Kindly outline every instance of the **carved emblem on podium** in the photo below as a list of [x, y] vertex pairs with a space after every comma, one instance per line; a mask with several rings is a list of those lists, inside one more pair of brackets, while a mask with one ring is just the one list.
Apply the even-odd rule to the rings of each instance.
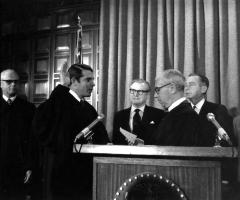
[[114, 200], [187, 200], [187, 198], [181, 188], [175, 183], [171, 180], [163, 176], [149, 172], [145, 172], [143, 173], [137, 174], [133, 176], [128, 179], [122, 184], [118, 190], [115, 195]]

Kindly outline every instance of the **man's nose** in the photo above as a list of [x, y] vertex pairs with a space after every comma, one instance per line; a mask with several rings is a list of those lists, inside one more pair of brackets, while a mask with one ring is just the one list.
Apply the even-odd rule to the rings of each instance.
[[134, 96], [138, 97], [139, 95], [139, 94], [136, 90], [134, 93]]
[[11, 86], [15, 86], [17, 83], [14, 81], [10, 83]]
[[154, 94], [154, 98], [158, 98], [159, 95], [155, 92]]

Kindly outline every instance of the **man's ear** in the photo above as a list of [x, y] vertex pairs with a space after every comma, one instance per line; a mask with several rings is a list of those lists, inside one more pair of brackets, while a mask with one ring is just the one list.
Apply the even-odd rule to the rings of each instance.
[[71, 84], [75, 83], [77, 81], [76, 77], [72, 77], [70, 80]]
[[207, 92], [207, 88], [208, 90], [207, 86], [203, 85], [201, 87], [201, 93], [206, 94]]
[[169, 87], [170, 93], [174, 94], [177, 90], [176, 85], [173, 83], [171, 83]]

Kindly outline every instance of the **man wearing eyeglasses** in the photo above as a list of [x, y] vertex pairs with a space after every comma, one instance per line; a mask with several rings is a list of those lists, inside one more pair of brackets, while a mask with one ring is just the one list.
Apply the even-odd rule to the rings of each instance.
[[145, 144], [148, 144], [149, 136], [147, 133], [147, 131], [149, 132], [158, 126], [162, 119], [165, 115], [165, 111], [146, 105], [146, 102], [149, 97], [150, 91], [150, 86], [148, 82], [142, 79], [137, 79], [132, 81], [129, 89], [131, 106], [129, 108], [119, 111], [115, 114], [113, 128], [113, 144], [131, 145], [135, 144], [135, 140], [129, 140], [120, 132], [120, 128], [132, 133], [144, 141]]
[[20, 199], [25, 196], [24, 191], [24, 183], [28, 182], [31, 175], [30, 164], [26, 161], [28, 160], [30, 144], [31, 139], [30, 130], [31, 124], [35, 110], [34, 104], [30, 103], [25, 100], [21, 99], [17, 94], [18, 90], [18, 86], [19, 76], [13, 69], [7, 69], [1, 72], [1, 86], [2, 94], [0, 102], [0, 199]]
[[184, 87], [185, 79], [181, 72], [177, 70], [171, 69], [162, 72], [160, 76], [156, 79], [155, 88], [156, 97], [159, 102], [162, 106], [168, 113], [166, 117], [162, 121], [158, 128], [153, 134], [151, 139], [151, 143], [156, 145], [179, 146], [193, 146], [198, 145], [199, 135], [199, 121], [198, 116], [192, 109], [190, 104], [184, 96]]

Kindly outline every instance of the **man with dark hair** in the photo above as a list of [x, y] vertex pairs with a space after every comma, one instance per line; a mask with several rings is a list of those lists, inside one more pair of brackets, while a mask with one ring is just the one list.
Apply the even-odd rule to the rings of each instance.
[[[75, 136], [99, 116], [98, 115], [94, 107], [84, 100], [84, 97], [88, 97], [90, 96], [95, 85], [94, 82], [93, 71], [90, 66], [82, 64], [75, 64], [70, 67], [68, 71], [70, 79], [70, 90], [60, 99], [50, 98], [44, 103], [45, 105], [36, 113], [33, 126], [38, 139], [44, 150], [44, 172], [44, 186], [46, 198], [58, 199], [70, 199], [70, 200], [81, 197], [83, 199], [82, 195], [89, 192], [91, 188], [92, 173], [91, 168], [91, 158], [80, 154], [76, 155], [72, 153]], [[109, 140], [106, 130], [103, 124], [100, 121], [93, 129], [94, 134], [91, 141], [95, 144], [106, 144]]]
[[163, 71], [160, 75], [156, 80], [155, 85], [156, 98], [162, 106], [162, 107], [168, 111], [168, 113], [164, 119], [163, 119], [158, 128], [154, 133], [152, 137], [151, 143], [157, 145], [180, 146], [198, 146], [199, 140], [199, 120], [198, 116], [192, 109], [190, 104], [184, 96], [184, 85], [185, 79], [181, 72], [177, 70], [171, 69]]
[[165, 111], [146, 105], [147, 98], [149, 97], [150, 90], [150, 86], [148, 82], [142, 79], [136, 79], [132, 81], [129, 92], [130, 92], [130, 100], [132, 105], [129, 108], [119, 111], [115, 114], [113, 128], [113, 143], [116, 144], [125, 144], [125, 145], [129, 144], [131, 145], [135, 143], [135, 139], [131, 140], [127, 138], [122, 134], [120, 130], [121, 128], [129, 132], [131, 132], [135, 135], [140, 139], [144, 140], [144, 144], [148, 144], [149, 136], [146, 131], [151, 132], [158, 126], [162, 119], [165, 115]]
[[[202, 146], [214, 146], [215, 142], [217, 129], [216, 128], [209, 120], [208, 122], [207, 115], [208, 113], [212, 113], [214, 114], [216, 119], [229, 135], [233, 143], [234, 141], [235, 143], [233, 136], [233, 124], [232, 119], [228, 112], [227, 108], [223, 105], [210, 102], [206, 100], [206, 96], [209, 85], [209, 81], [207, 77], [202, 75], [196, 74], [191, 74], [187, 77], [185, 85], [185, 93], [186, 97], [190, 100], [192, 106], [196, 113], [199, 115], [201, 124], [202, 132]], [[226, 143], [223, 140], [222, 143]]]
[[33, 117], [35, 110], [35, 105], [20, 98], [17, 93], [18, 89], [19, 75], [12, 69], [7, 69], [1, 72], [1, 85], [2, 95], [0, 99], [0, 199], [23, 199], [26, 194], [24, 194], [24, 183], [28, 182], [32, 172], [32, 166], [29, 161], [29, 154], [31, 139], [31, 125]]
[[[223, 105], [210, 102], [206, 99], [207, 95], [207, 91], [209, 86], [209, 82], [207, 77], [202, 75], [196, 74], [191, 74], [186, 78], [185, 89], [185, 95], [191, 102], [192, 107], [199, 116], [200, 120], [200, 126], [202, 130], [201, 137], [201, 146], [209, 146], [219, 145], [226, 146], [230, 146], [225, 140], [218, 141], [217, 133], [217, 129], [207, 118], [207, 113], [214, 113], [215, 117], [218, 122], [228, 134], [233, 145], [235, 145], [235, 141], [233, 133], [233, 122], [232, 118], [228, 113], [227, 108]], [[235, 172], [236, 174], [234, 160], [230, 160], [222, 163], [222, 179], [226, 182], [232, 182], [236, 177]]]

